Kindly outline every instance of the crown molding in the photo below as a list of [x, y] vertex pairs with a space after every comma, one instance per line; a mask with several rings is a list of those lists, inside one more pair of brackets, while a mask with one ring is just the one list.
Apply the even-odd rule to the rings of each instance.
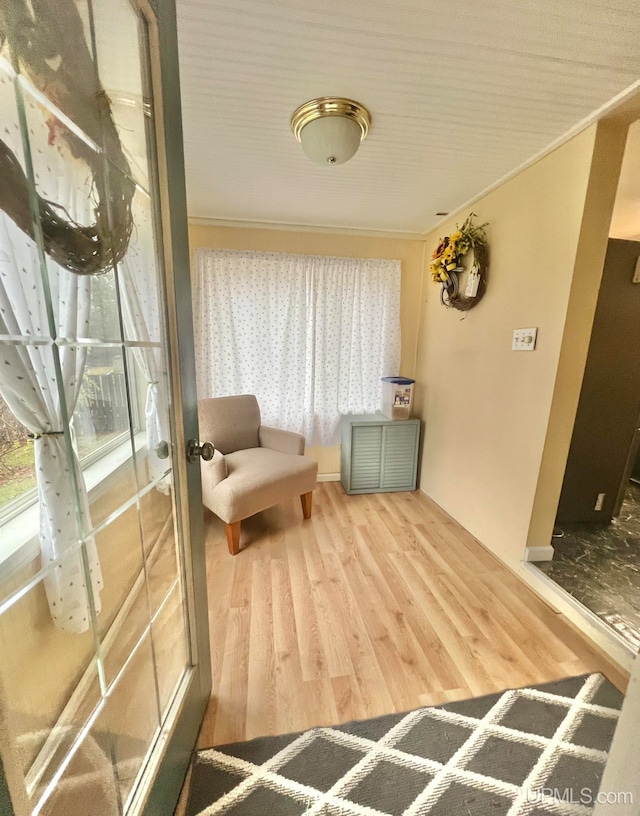
[[189, 216], [188, 221], [189, 225], [249, 229], [264, 229], [268, 230], [345, 235], [386, 239], [423, 241], [425, 236], [421, 233], [415, 232], [390, 231], [349, 227], [342, 227], [318, 225], [296, 224], [283, 222], [253, 221], [214, 218], [198, 216]]

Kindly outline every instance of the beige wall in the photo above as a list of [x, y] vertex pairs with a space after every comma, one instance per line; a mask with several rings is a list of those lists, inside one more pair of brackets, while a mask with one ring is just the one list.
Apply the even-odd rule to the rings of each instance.
[[597, 128], [571, 288], [549, 419], [527, 542], [528, 546], [538, 546], [550, 540], [565, 470], [584, 373], [606, 251], [609, 231], [626, 141], [628, 120], [602, 121]]
[[[402, 337], [401, 374], [414, 377], [418, 331], [424, 242], [418, 240], [397, 238], [386, 238], [346, 234], [214, 226], [191, 224], [189, 230], [191, 252], [202, 247], [341, 256], [349, 257], [398, 259], [402, 261], [401, 317]], [[339, 447], [311, 449], [307, 452], [319, 459], [319, 473], [339, 473]]]
[[[562, 347], [572, 373], [566, 372], [568, 387], [557, 389], [557, 433], [548, 446], [550, 488], [538, 505], [541, 539], [529, 543], [548, 544], [564, 463], [567, 428], [572, 426], [584, 364], [581, 342], [590, 330], [606, 236], [585, 228], [597, 226], [595, 218], [584, 224], [597, 129], [593, 126], [472, 205], [479, 222], [487, 221], [491, 255], [488, 292], [478, 308], [465, 314], [441, 307], [436, 284], [425, 284], [416, 373], [416, 407], [425, 424], [420, 487], [505, 562], [515, 565], [521, 561], [527, 544]], [[511, 352], [512, 331], [519, 327], [538, 327], [538, 344], [534, 353]], [[453, 230], [455, 218], [427, 236], [427, 258], [441, 236]], [[575, 306], [566, 346], [562, 345], [570, 293]], [[611, 180], [602, 176], [605, 203], [610, 192]], [[595, 212], [598, 197], [591, 188], [591, 206]], [[607, 147], [600, 136], [600, 148]]]

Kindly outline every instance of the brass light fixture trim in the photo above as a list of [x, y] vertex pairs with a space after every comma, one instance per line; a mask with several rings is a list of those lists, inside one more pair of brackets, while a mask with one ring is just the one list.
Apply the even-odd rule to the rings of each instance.
[[300, 142], [302, 129], [308, 124], [316, 119], [328, 116], [341, 116], [354, 120], [359, 126], [361, 130], [361, 142], [366, 137], [371, 125], [371, 117], [369, 111], [362, 105], [356, 101], [340, 97], [326, 96], [310, 100], [299, 107], [291, 117], [291, 128], [296, 139]]

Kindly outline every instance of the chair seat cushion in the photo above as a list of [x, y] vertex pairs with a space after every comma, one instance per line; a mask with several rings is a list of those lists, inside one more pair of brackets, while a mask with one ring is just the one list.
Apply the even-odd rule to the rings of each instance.
[[316, 484], [317, 472], [317, 462], [309, 457], [300, 455], [288, 454], [266, 448], [257, 447], [236, 451], [225, 456], [228, 475], [212, 490], [210, 509], [226, 523], [233, 523], [290, 498], [311, 491]]

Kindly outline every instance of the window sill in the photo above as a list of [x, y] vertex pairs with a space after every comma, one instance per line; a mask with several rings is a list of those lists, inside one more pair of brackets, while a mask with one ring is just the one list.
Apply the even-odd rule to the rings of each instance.
[[[40, 555], [39, 520], [39, 506], [37, 501], [5, 523], [0, 529], [0, 581], [6, 580], [15, 572], [25, 566]], [[108, 480], [117, 474], [118, 470], [131, 459], [131, 442], [127, 440], [84, 469], [85, 480], [90, 498], [101, 491]], [[142, 450], [147, 442], [145, 432], [139, 432], [133, 437], [136, 451]]]

